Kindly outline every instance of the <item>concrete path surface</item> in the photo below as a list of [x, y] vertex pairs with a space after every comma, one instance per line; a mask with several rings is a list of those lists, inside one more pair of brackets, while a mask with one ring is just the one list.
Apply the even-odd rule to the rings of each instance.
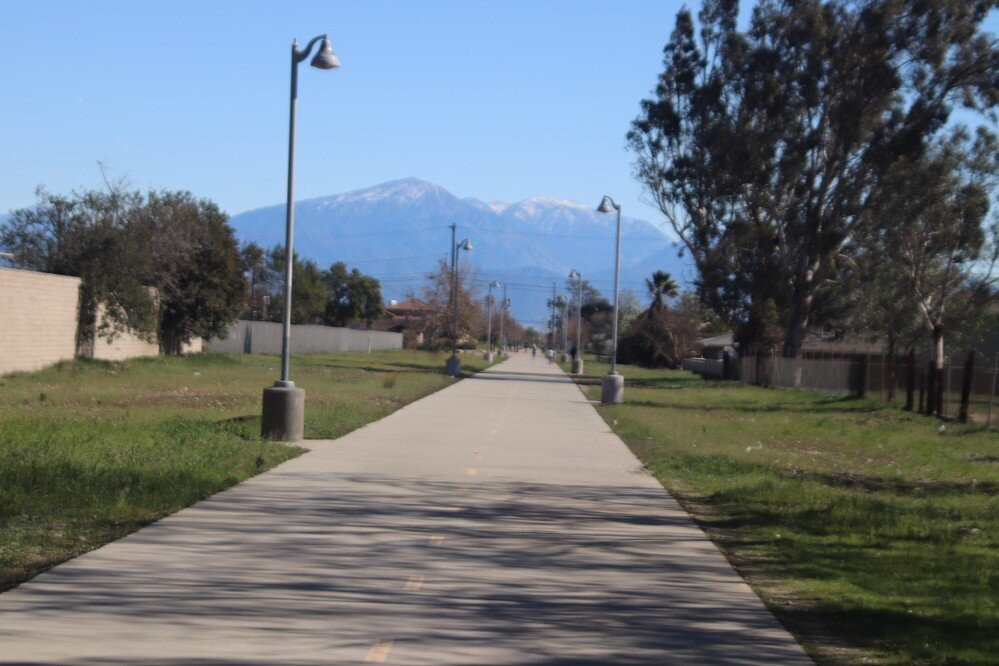
[[807, 656], [679, 506], [645, 470], [558, 367], [517, 353], [512, 359], [408, 406], [390, 416], [335, 441], [312, 442], [310, 452], [123, 539], [64, 564], [0, 596], [0, 662], [98, 664], [328, 664], [371, 663], [420, 664], [808, 664]]

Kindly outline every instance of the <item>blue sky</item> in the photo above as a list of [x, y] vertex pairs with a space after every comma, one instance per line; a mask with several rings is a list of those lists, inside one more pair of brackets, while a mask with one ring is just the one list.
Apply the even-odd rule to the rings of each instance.
[[300, 70], [296, 199], [329, 194], [408, 176], [432, 180], [459, 195], [509, 202], [539, 194], [597, 203], [604, 192], [616, 197], [630, 215], [654, 219], [654, 210], [639, 203], [640, 189], [633, 179], [623, 136], [660, 69], [661, 52], [680, 2], [638, 2], [615, 8], [605, 2], [100, 2], [32, 1], [4, 3], [0, 32], [0, 89], [5, 100], [0, 109], [0, 211], [31, 204], [38, 183], [56, 192], [101, 184], [98, 159], [139, 187], [186, 189], [213, 199], [231, 213], [284, 201], [285, 191], [289, 49], [293, 36], [301, 42], [327, 31], [343, 64], [338, 71]]
[[659, 223], [662, 216], [642, 202], [623, 137], [661, 68], [661, 52], [681, 2], [669, 0], [617, 4], [582, 0], [565, 1], [279, 2], [165, 2], [5, 0], [0, 23], [0, 147], [0, 211], [31, 204], [38, 183], [56, 192], [102, 184], [97, 161], [107, 164], [113, 177], [127, 177], [135, 187], [185, 189], [213, 199], [232, 214], [283, 201], [285, 193], [289, 45], [327, 31], [344, 66], [335, 72], [301, 68], [296, 198], [326, 195], [412, 175], [436, 182], [458, 195], [511, 202], [533, 195], [563, 196], [595, 205], [606, 192], [623, 204], [625, 213]]

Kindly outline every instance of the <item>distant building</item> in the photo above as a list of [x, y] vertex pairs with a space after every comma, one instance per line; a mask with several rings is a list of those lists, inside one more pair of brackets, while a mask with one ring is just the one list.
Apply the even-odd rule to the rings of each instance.
[[415, 298], [410, 298], [402, 301], [393, 300], [385, 307], [385, 311], [382, 317], [372, 323], [371, 328], [375, 330], [402, 333], [409, 331], [415, 332], [415, 343], [419, 344], [423, 342], [428, 323], [428, 316], [432, 309], [427, 303]]
[[[802, 344], [802, 353], [805, 358], [827, 356], [845, 356], [870, 354], [879, 355], [886, 351], [888, 345], [876, 340], [872, 341], [860, 336], [848, 336], [838, 338], [830, 335], [810, 334]], [[725, 333], [699, 340], [697, 346], [700, 350], [701, 357], [708, 359], [721, 359], [726, 348], [732, 351], [739, 352], [738, 343], [733, 342], [733, 333]]]

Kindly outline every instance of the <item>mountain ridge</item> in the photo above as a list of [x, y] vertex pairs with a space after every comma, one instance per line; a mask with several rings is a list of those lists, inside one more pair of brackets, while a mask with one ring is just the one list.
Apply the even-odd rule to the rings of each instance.
[[[339, 260], [379, 279], [386, 300], [417, 292], [425, 274], [434, 268], [437, 259], [449, 260], [450, 224], [457, 223], [458, 239], [469, 238], [474, 248], [470, 254], [461, 253], [461, 259], [473, 267], [481, 293], [490, 280], [508, 282], [513, 313], [527, 324], [542, 325], [553, 278], [561, 293], [569, 270], [577, 269], [610, 299], [612, 288], [616, 215], [597, 213], [593, 208], [565, 198], [534, 196], [512, 203], [458, 197], [441, 186], [412, 176], [338, 194], [301, 199], [295, 202], [295, 251], [324, 268]], [[675, 256], [672, 242], [663, 232], [644, 220], [623, 216], [622, 220], [621, 289], [633, 288], [644, 301], [642, 279], [656, 269], [669, 271], [683, 284], [684, 265]], [[284, 203], [234, 214], [229, 220], [242, 242], [252, 241], [267, 247], [284, 242]]]

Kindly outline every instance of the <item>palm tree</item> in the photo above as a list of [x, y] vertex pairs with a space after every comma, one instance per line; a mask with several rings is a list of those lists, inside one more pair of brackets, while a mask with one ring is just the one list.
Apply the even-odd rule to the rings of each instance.
[[677, 285], [669, 273], [657, 270], [652, 275], [652, 277], [645, 280], [648, 291], [652, 298], [652, 302], [650, 306], [651, 311], [657, 312], [665, 308], [666, 299], [675, 297], [677, 294]]

